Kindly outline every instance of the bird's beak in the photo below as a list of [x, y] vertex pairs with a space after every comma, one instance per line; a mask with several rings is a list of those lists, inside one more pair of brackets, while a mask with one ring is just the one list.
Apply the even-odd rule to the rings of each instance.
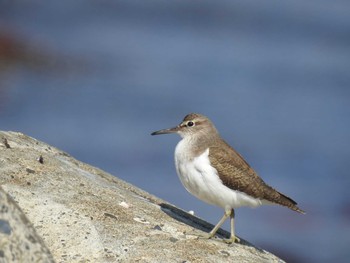
[[165, 134], [174, 133], [178, 132], [178, 131], [180, 127], [178, 126], [175, 127], [167, 129], [163, 129], [158, 131], [156, 131], [150, 134], [153, 135], [158, 135]]

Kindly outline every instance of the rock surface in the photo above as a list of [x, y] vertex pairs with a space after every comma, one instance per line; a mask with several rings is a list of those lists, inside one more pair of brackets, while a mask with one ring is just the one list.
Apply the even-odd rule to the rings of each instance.
[[[51, 262], [52, 258], [42, 241], [46, 244], [56, 262], [284, 262], [272, 254], [256, 247], [241, 239], [241, 243], [228, 245], [219, 238], [209, 240], [199, 239], [193, 233], [210, 230], [213, 226], [185, 212], [160, 199], [101, 170], [78, 161], [62, 151], [20, 133], [10, 132], [0, 132], [0, 183], [5, 191], [16, 201], [34, 227], [35, 231], [23, 216], [21, 223], [33, 237], [37, 246], [30, 246], [28, 253], [42, 255], [43, 260], [38, 262]], [[0, 212], [0, 220], [5, 226], [8, 221], [8, 230], [0, 230], [0, 263], [4, 258], [5, 243], [15, 239], [19, 250], [26, 241], [26, 237], [22, 236], [13, 237], [15, 229], [9, 217]], [[1, 193], [1, 207], [5, 199], [10, 200], [5, 194]], [[227, 232], [221, 231], [221, 236], [227, 236]], [[13, 203], [14, 210], [19, 209]], [[36, 231], [41, 238], [36, 235]]]
[[38, 262], [49, 263], [54, 261], [52, 256], [42, 240], [37, 234], [35, 230], [31, 224], [18, 206], [10, 196], [4, 192], [4, 191], [0, 186], [0, 262]]

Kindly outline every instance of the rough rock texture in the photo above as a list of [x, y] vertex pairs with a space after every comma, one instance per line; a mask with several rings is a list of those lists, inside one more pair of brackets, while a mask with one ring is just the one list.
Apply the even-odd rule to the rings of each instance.
[[45, 262], [49, 263], [54, 261], [52, 256], [42, 240], [37, 234], [35, 230], [31, 224], [18, 206], [9, 195], [5, 193], [3, 189], [0, 186], [0, 262]]
[[[193, 234], [211, 230], [212, 226], [204, 221], [190, 215], [160, 199], [98, 169], [78, 161], [62, 151], [20, 133], [10, 132], [0, 132], [0, 183], [5, 191], [16, 201], [50, 250], [56, 262], [226, 262], [282, 262], [279, 258], [242, 240], [240, 244], [226, 245], [219, 237], [211, 240], [199, 239]], [[0, 260], [5, 257], [2, 252], [7, 242], [13, 239], [14, 229], [9, 220], [10, 230], [0, 232]], [[35, 239], [40, 246], [30, 246], [29, 250], [34, 254], [38, 251], [50, 263], [50, 255], [39, 239]], [[27, 226], [27, 231], [33, 231], [32, 237], [37, 237], [26, 220], [22, 218], [23, 225]], [[16, 245], [20, 248], [25, 240], [18, 236]], [[9, 219], [1, 214], [0, 222]], [[0, 200], [9, 199], [3, 193]], [[223, 236], [229, 234], [222, 231]]]

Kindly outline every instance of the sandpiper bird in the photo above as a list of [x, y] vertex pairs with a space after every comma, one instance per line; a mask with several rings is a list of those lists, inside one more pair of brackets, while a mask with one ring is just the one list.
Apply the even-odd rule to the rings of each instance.
[[239, 238], [235, 236], [234, 221], [235, 214], [234, 209], [244, 206], [255, 207], [267, 204], [278, 204], [289, 208], [300, 213], [305, 213], [297, 205], [295, 201], [266, 184], [249, 165], [238, 152], [237, 152], [221, 138], [217, 130], [211, 121], [206, 117], [200, 114], [191, 113], [186, 116], [178, 126], [153, 132], [152, 135], [156, 135], [172, 133], [177, 133], [183, 138], [177, 145], [175, 151], [175, 164], [178, 175], [186, 190], [198, 198], [210, 204], [224, 208], [224, 215], [214, 228], [204, 237], [209, 238], [213, 237], [218, 230], [228, 217], [230, 217], [231, 231], [230, 239], [224, 241], [230, 243], [235, 242], [239, 242]]

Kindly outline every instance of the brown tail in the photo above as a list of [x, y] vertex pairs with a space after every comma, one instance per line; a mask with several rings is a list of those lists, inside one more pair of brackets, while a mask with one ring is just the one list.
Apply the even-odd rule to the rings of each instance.
[[287, 207], [293, 210], [302, 214], [305, 214], [305, 211], [301, 210], [297, 205], [297, 204], [294, 200], [283, 194], [279, 192], [278, 192], [280, 196], [279, 200], [276, 202], [279, 204]]
[[266, 184], [265, 183], [264, 194], [265, 194], [264, 199], [277, 204], [290, 208], [290, 209], [300, 213], [303, 214], [305, 214], [305, 212], [298, 207], [296, 202], [294, 200], [287, 196], [277, 191], [277, 190]]

